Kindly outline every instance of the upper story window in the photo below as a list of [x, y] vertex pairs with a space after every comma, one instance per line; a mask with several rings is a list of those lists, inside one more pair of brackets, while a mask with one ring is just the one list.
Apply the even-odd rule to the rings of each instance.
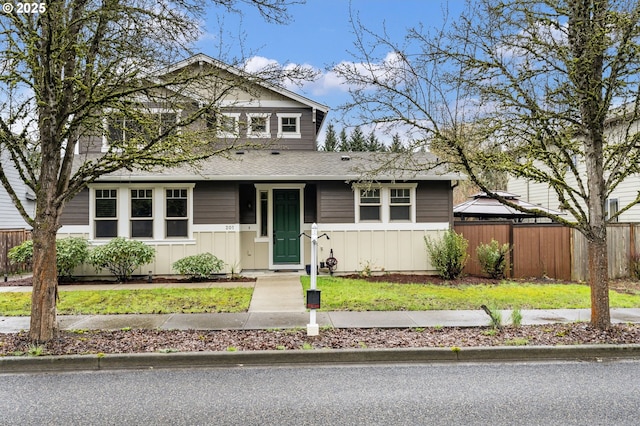
[[179, 118], [178, 113], [164, 110], [152, 110], [150, 114], [137, 118], [129, 117], [119, 113], [113, 113], [106, 117], [104, 122], [105, 130], [103, 137], [102, 150], [104, 153], [108, 150], [110, 145], [117, 145], [125, 142], [138, 140], [141, 143], [151, 140], [160, 136], [168, 136], [177, 132], [177, 126]]
[[239, 136], [239, 125], [240, 113], [219, 113], [211, 113], [207, 118], [207, 127], [210, 129], [215, 131], [219, 137], [230, 138], [235, 138]]
[[278, 138], [300, 138], [301, 136], [300, 124], [302, 114], [296, 113], [278, 113]]
[[270, 114], [248, 114], [247, 133], [247, 137], [260, 138], [267, 138], [271, 136], [270, 123]]

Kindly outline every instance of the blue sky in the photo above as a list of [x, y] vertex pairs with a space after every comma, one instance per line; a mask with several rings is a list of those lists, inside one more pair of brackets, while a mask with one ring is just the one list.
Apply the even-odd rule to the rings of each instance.
[[[290, 63], [308, 65], [322, 73], [318, 81], [293, 90], [314, 100], [329, 106], [334, 113], [329, 112], [329, 119], [336, 119], [335, 108], [348, 99], [347, 89], [330, 71], [331, 65], [345, 61], [352, 62], [356, 59], [352, 56], [354, 36], [350, 21], [350, 9], [367, 28], [378, 32], [384, 28], [392, 39], [400, 41], [408, 28], [422, 24], [428, 27], [441, 25], [444, 12], [447, 8], [452, 16], [458, 13], [465, 4], [462, 0], [348, 0], [307, 0], [307, 4], [297, 5], [289, 8], [292, 20], [288, 25], [267, 24], [255, 9], [244, 7], [244, 16], [226, 13], [220, 9], [210, 9], [205, 24], [206, 34], [197, 46], [202, 53], [221, 59], [219, 47], [221, 38], [224, 45], [224, 52], [229, 58], [240, 57], [253, 57], [255, 61], [275, 61], [281, 64]], [[241, 33], [243, 38], [242, 49], [238, 40]]]

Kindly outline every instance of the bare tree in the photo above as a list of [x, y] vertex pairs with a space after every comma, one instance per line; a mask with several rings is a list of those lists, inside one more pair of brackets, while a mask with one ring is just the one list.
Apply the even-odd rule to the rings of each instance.
[[[463, 14], [449, 21], [440, 29], [412, 28], [403, 40], [395, 41], [366, 29], [354, 19], [359, 65], [342, 64], [337, 71], [352, 87], [353, 102], [346, 108], [358, 108], [363, 122], [393, 123], [410, 129], [422, 143], [437, 145], [447, 156], [453, 167], [466, 173], [475, 184], [502, 202], [518, 208], [493, 192], [479, 171], [488, 169], [508, 173], [511, 177], [546, 183], [556, 193], [561, 205], [573, 218], [534, 211], [580, 231], [587, 238], [591, 300], [591, 324], [603, 330], [610, 326], [606, 224], [640, 201], [640, 195], [609, 218], [605, 215], [605, 200], [623, 179], [639, 172], [640, 148], [637, 132], [640, 59], [640, 3], [634, 0], [511, 0], [507, 1], [480, 0], [469, 2]], [[474, 132], [473, 138], [481, 142], [481, 149], [465, 143], [470, 130]]]
[[[0, 163], [0, 180], [27, 223], [34, 228], [33, 281], [30, 339], [35, 342], [49, 341], [55, 336], [57, 287], [55, 239], [61, 213], [66, 202], [99, 176], [123, 168], [148, 168], [194, 162], [223, 152], [228, 148], [215, 143], [215, 131], [194, 125], [208, 111], [215, 110], [227, 91], [256, 79], [288, 76], [272, 68], [266, 77], [206, 70], [184, 72], [167, 66], [191, 55], [189, 47], [202, 31], [199, 26], [208, 3], [234, 13], [242, 2], [254, 7], [268, 20], [281, 23], [287, 20], [286, 7], [297, 0], [196, 0], [158, 2], [149, 0], [118, 1], [52, 0], [45, 3], [34, 13], [3, 13], [0, 17], [0, 88], [6, 101], [0, 101], [0, 150], [8, 155], [25, 184], [36, 194], [35, 216], [30, 218], [10, 184]], [[76, 145], [79, 139], [104, 134], [104, 111], [123, 117], [129, 124], [119, 129], [133, 135], [125, 140], [114, 139], [102, 156], [83, 158], [85, 164], [78, 166]], [[176, 131], [177, 123], [150, 111], [150, 103], [172, 112], [180, 112], [180, 132]], [[194, 96], [206, 85], [211, 98], [194, 101]]]

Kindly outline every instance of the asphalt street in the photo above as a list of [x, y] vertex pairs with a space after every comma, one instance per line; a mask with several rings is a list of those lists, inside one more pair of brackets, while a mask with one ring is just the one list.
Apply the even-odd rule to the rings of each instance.
[[242, 367], [203, 369], [176, 369], [96, 372], [7, 374], [2, 376], [0, 391], [0, 424], [95, 425], [272, 425], [456, 425], [637, 425], [640, 417], [640, 361], [598, 362], [472, 363], [465, 364], [359, 365], [257, 367]]

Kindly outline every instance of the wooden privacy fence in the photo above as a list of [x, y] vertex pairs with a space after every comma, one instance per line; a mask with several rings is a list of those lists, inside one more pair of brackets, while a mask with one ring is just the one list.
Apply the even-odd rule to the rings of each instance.
[[13, 264], [8, 260], [8, 251], [12, 248], [31, 238], [31, 232], [24, 229], [20, 229], [16, 230], [0, 230], [0, 274], [13, 274], [24, 270], [27, 265]]
[[[619, 223], [607, 225], [607, 232], [608, 266], [610, 278], [620, 278], [629, 277], [631, 273], [631, 261], [638, 253], [638, 248], [640, 248], [640, 223]], [[587, 243], [585, 237], [577, 231], [573, 230], [573, 253], [572, 276], [574, 280], [586, 280], [588, 277], [588, 266]]]
[[571, 280], [571, 233], [569, 228], [554, 224], [527, 224], [507, 222], [456, 222], [454, 228], [456, 232], [462, 234], [469, 242], [468, 251], [469, 259], [464, 273], [475, 275], [482, 275], [482, 271], [477, 260], [476, 248], [481, 244], [489, 243], [493, 239], [497, 240], [500, 244], [509, 243], [512, 248], [509, 258], [509, 269], [506, 276], [517, 278], [539, 277], [546, 276], [558, 279]]
[[[517, 278], [541, 277], [545, 276], [556, 279], [585, 281], [588, 277], [588, 260], [586, 239], [580, 232], [557, 224], [545, 223], [541, 224], [481, 221], [472, 221], [468, 222], [456, 222], [454, 228], [456, 232], [462, 234], [469, 242], [468, 252], [469, 259], [464, 273], [475, 275], [483, 275], [477, 259], [476, 248], [481, 244], [489, 243], [493, 238], [502, 244], [509, 243], [513, 248], [510, 254], [507, 276]], [[609, 270], [609, 278], [621, 278], [630, 276], [631, 262], [640, 247], [640, 224], [625, 223], [627, 224], [610, 224], [607, 229]]]

